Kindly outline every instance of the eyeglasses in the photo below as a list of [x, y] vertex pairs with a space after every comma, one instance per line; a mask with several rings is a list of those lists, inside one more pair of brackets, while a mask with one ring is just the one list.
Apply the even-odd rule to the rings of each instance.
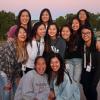
[[90, 35], [92, 33], [90, 32], [82, 32], [83, 35]]

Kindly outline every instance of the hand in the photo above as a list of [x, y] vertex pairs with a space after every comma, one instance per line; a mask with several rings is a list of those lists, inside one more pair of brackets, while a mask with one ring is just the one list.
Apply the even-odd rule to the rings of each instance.
[[35, 100], [39, 100], [36, 98], [32, 99]]
[[54, 100], [55, 96], [55, 95], [54, 91], [50, 91], [48, 98], [48, 100]]
[[12, 86], [12, 84], [11, 83], [7, 83], [4, 87], [4, 90], [11, 90]]
[[15, 80], [16, 85], [18, 86], [21, 78], [19, 77], [18, 76]]

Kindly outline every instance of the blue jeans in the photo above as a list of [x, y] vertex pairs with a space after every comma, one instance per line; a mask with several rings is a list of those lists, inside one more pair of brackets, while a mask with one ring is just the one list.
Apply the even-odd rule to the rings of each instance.
[[4, 76], [0, 75], [0, 92], [2, 100], [12, 100], [10, 99], [11, 95], [10, 97], [11, 91], [7, 90], [4, 90], [4, 87], [7, 83], [8, 82], [7, 77], [2, 77]]
[[[69, 73], [74, 80], [79, 83], [80, 82], [80, 78], [82, 69], [82, 59], [80, 58], [74, 58], [70, 59], [67, 59], [65, 65], [66, 63], [66, 69], [68, 69]], [[68, 68], [68, 66], [69, 66], [69, 67]]]
[[12, 84], [12, 89], [10, 90], [5, 90], [4, 87], [7, 83], [8, 81], [7, 77], [6, 77], [2, 75], [0, 75], [0, 97], [1, 95], [0, 100], [12, 100], [13, 97], [16, 90], [16, 85], [14, 84]]
[[3, 88], [4, 82], [1, 75], [0, 76], [0, 100], [2, 100], [3, 92]]

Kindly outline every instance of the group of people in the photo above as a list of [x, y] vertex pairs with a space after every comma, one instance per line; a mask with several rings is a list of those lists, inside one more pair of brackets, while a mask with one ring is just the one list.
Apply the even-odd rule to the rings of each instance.
[[39, 21], [32, 26], [31, 23], [31, 16], [30, 12], [26, 9], [22, 9], [19, 13], [16, 25], [12, 26], [7, 33], [7, 42], [0, 47], [0, 95], [2, 99], [3, 100], [11, 100], [12, 98], [15, 100], [80, 100], [80, 96], [79, 83], [81, 83], [87, 100], [97, 100], [97, 92], [96, 88], [98, 84], [100, 77], [100, 43], [94, 33], [89, 22], [89, 16], [88, 12], [84, 9], [81, 9], [77, 14], [72, 20], [70, 24], [67, 20], [65, 25], [59, 28], [55, 22], [52, 19], [51, 13], [49, 9], [46, 8], [41, 11]]

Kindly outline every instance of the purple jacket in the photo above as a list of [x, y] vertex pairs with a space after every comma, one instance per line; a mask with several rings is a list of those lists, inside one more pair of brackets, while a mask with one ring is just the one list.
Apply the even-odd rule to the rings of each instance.
[[11, 27], [7, 33], [7, 37], [10, 38], [10, 37], [13, 38], [15, 37], [15, 33], [17, 28], [17, 25], [15, 25]]

